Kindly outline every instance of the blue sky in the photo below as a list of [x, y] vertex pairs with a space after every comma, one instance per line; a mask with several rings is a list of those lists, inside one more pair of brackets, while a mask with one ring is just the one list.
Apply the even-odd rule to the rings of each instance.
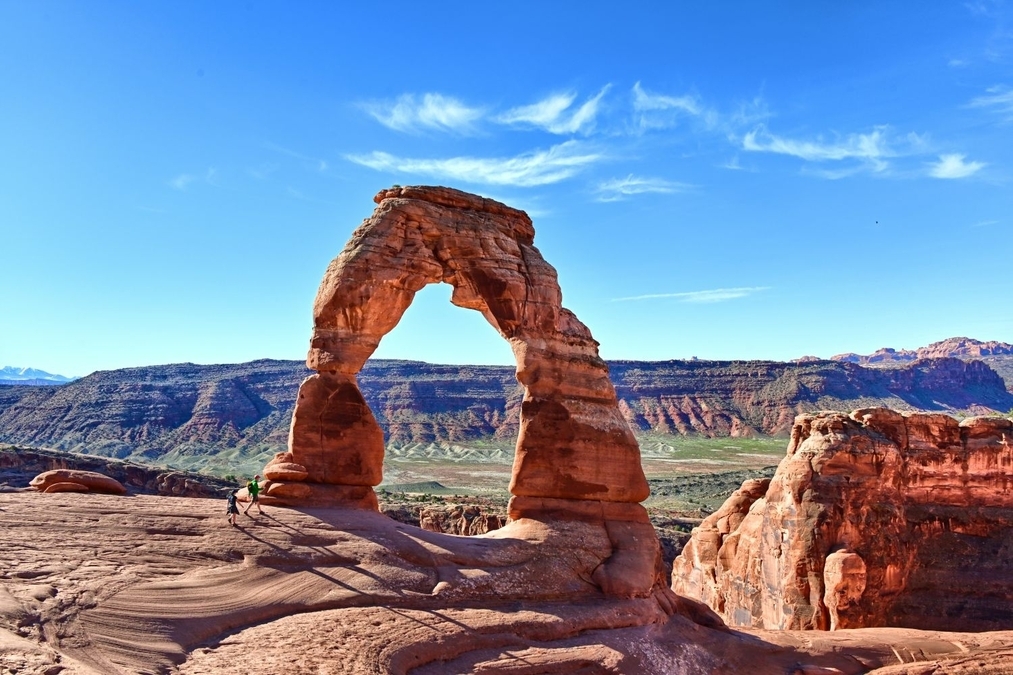
[[[305, 357], [313, 297], [323, 271], [373, 205], [372, 195], [391, 184], [443, 184], [489, 196], [527, 210], [535, 221], [537, 246], [558, 271], [565, 302], [593, 331], [606, 358], [791, 358], [893, 346], [910, 348], [955, 335], [1013, 341], [1011, 250], [1013, 233], [1013, 6], [1005, 2], [386, 3], [372, 8], [325, 3], [0, 2], [0, 365], [31, 366], [72, 376], [109, 368], [187, 361], [206, 363]], [[511, 363], [509, 348], [478, 314], [449, 305], [449, 287], [426, 288], [375, 355], [459, 363]]]

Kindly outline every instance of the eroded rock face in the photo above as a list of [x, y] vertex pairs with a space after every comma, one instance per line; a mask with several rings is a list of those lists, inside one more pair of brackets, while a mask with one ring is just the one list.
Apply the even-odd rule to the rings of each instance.
[[768, 486], [749, 481], [697, 529], [673, 567], [672, 587], [677, 593], [705, 601], [732, 625], [784, 629], [887, 626], [984, 630], [1013, 626], [1013, 582], [1007, 569], [1013, 545], [1013, 421], [999, 418], [972, 418], [960, 422], [944, 415], [900, 413], [882, 408], [857, 410], [849, 416], [838, 413], [801, 414], [795, 422], [787, 454]]
[[[555, 271], [533, 246], [534, 230], [527, 214], [497, 202], [447, 188], [407, 187], [382, 191], [374, 198], [378, 205], [327, 270], [314, 305], [314, 329], [307, 363], [317, 373], [303, 381], [292, 422], [289, 450], [292, 462], [307, 469], [306, 483], [351, 486], [376, 486], [381, 480], [384, 436], [356, 384], [356, 375], [384, 336], [394, 328], [417, 292], [427, 284], [443, 282], [453, 285], [452, 303], [479, 311], [511, 345], [517, 360], [517, 379], [525, 388], [511, 488], [517, 502], [511, 511], [531, 510], [542, 499], [638, 503], [649, 495], [635, 438], [618, 408], [615, 392], [590, 331], [563, 305]], [[524, 506], [524, 499], [535, 499], [534, 505]]]
[[430, 531], [469, 536], [484, 534], [502, 528], [505, 522], [499, 515], [490, 513], [483, 513], [482, 509], [475, 505], [449, 505], [441, 507], [422, 507], [419, 512], [419, 525], [422, 529]]

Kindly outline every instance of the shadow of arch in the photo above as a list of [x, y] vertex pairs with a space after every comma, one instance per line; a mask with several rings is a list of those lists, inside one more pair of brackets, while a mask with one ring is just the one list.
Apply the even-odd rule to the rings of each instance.
[[[380, 483], [384, 450], [382, 432], [359, 389], [355, 377], [385, 335], [395, 327], [419, 290], [428, 284], [447, 283], [453, 287], [452, 304], [480, 312], [510, 345], [516, 361], [516, 377], [525, 390], [511, 483], [511, 518], [563, 512], [600, 516], [605, 504], [619, 514], [649, 496], [637, 442], [618, 408], [615, 392], [590, 331], [563, 304], [556, 273], [534, 246], [534, 229], [528, 215], [498, 202], [448, 188], [406, 187], [380, 191], [374, 213], [355, 231], [343, 251], [328, 267], [314, 303], [314, 327], [307, 363], [316, 372], [302, 383], [292, 420], [288, 453], [271, 464], [290, 464], [306, 471], [303, 479], [273, 481], [267, 495], [290, 503], [376, 506], [372, 488]], [[646, 520], [637, 509], [631, 519]]]

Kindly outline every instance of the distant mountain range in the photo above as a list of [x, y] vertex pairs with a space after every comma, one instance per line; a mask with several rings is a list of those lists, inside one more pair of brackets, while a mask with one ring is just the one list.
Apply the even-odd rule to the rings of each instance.
[[[310, 373], [302, 362], [263, 360], [243, 364], [206, 366], [181, 364], [97, 372], [63, 386], [0, 386], [0, 442], [52, 448], [194, 469], [258, 465], [285, 446], [299, 382]], [[973, 358], [924, 358], [883, 369], [845, 360], [806, 359], [798, 362], [673, 360], [663, 362], [615, 361], [608, 363], [624, 417], [644, 439], [668, 435], [742, 436], [787, 434], [796, 414], [822, 409], [843, 410], [872, 406], [963, 414], [996, 414], [1013, 410], [1013, 354], [995, 354]], [[507, 455], [516, 436], [523, 392], [511, 367], [435, 365], [420, 362], [372, 360], [357, 377], [364, 395], [385, 432], [390, 456], [447, 451]], [[996, 371], [1004, 368], [1006, 381]]]
[[6, 366], [0, 369], [0, 384], [23, 385], [32, 385], [36, 386], [65, 384], [78, 378], [67, 377], [50, 373], [29, 367], [23, 368], [11, 366]]

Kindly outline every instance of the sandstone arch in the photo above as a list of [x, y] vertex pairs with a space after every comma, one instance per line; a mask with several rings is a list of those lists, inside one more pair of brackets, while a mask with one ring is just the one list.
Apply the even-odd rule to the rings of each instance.
[[618, 409], [615, 392], [590, 331], [563, 304], [556, 273], [533, 245], [534, 230], [528, 214], [492, 200], [443, 187], [395, 187], [376, 194], [377, 209], [354, 233], [343, 251], [329, 266], [315, 300], [313, 333], [307, 363], [316, 373], [302, 383], [291, 427], [288, 451], [265, 468], [270, 479], [273, 466], [304, 467], [307, 475], [302, 481], [273, 481], [266, 494], [287, 503], [352, 504], [376, 507], [372, 488], [381, 481], [384, 437], [356, 384], [356, 374], [410, 305], [415, 293], [429, 283], [451, 283], [453, 305], [478, 310], [511, 345], [517, 364], [517, 378], [525, 388], [511, 487], [511, 517], [564, 513], [646, 523], [646, 512], [637, 504], [649, 495], [636, 440]]

